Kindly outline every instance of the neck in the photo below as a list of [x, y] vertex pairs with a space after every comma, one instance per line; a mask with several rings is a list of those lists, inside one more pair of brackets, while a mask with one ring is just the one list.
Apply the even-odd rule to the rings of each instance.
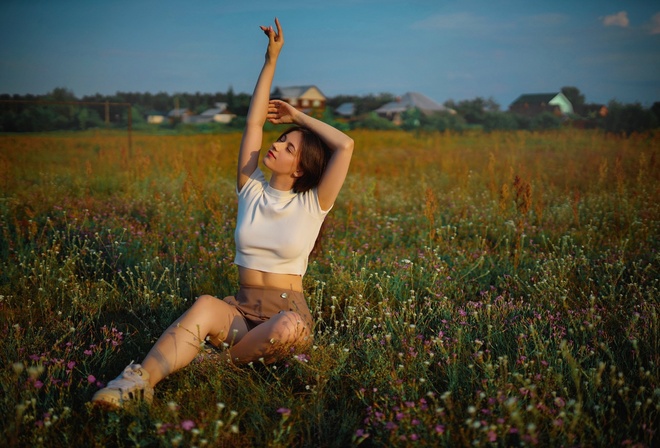
[[291, 177], [287, 176], [277, 175], [273, 173], [269, 182], [269, 185], [273, 188], [277, 190], [284, 191], [290, 191], [293, 187], [294, 181]]

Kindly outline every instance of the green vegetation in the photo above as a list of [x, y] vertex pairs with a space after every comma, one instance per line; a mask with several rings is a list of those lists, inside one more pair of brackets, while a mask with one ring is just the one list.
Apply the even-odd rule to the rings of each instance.
[[1, 446], [335, 446], [657, 446], [660, 405], [660, 318], [658, 314], [660, 209], [658, 160], [660, 135], [605, 136], [597, 132], [565, 129], [551, 132], [452, 132], [352, 131], [356, 152], [347, 183], [324, 227], [321, 243], [311, 258], [304, 286], [315, 321], [314, 347], [271, 366], [256, 364], [237, 369], [219, 361], [213, 351], [200, 350], [199, 360], [158, 385], [153, 405], [107, 412], [88, 405], [92, 394], [132, 360], [139, 361], [166, 326], [200, 294], [231, 295], [237, 288], [237, 271], [232, 265], [235, 210], [234, 173], [240, 134], [173, 136], [134, 135], [131, 154], [124, 134], [93, 132], [45, 136], [0, 136], [0, 371]]
[[[96, 95], [83, 97], [79, 100], [70, 90], [57, 88], [42, 96], [0, 94], [0, 132], [44, 132], [61, 130], [124, 129], [128, 127], [128, 108], [124, 105], [113, 105], [106, 108], [105, 103], [131, 104], [131, 128], [138, 131], [163, 134], [224, 133], [243, 129], [251, 96], [244, 93], [236, 94], [231, 87], [226, 93], [177, 93], [172, 95], [162, 92], [155, 94], [147, 93], [119, 92], [110, 96]], [[559, 116], [547, 111], [537, 116], [527, 116], [500, 110], [500, 105], [492, 99], [477, 98], [459, 101], [447, 100], [444, 105], [454, 110], [457, 114], [439, 113], [427, 116], [416, 110], [405, 111], [400, 127], [372, 112], [397, 97], [388, 93], [361, 96], [341, 95], [327, 99], [327, 106], [322, 119], [344, 130], [351, 129], [390, 130], [399, 128], [410, 131], [460, 131], [482, 129], [487, 131], [520, 130], [540, 131], [569, 127], [599, 129], [616, 134], [641, 133], [656, 129], [660, 126], [660, 103], [656, 102], [650, 109], [638, 104], [625, 104], [612, 100], [605, 116], [599, 114], [600, 105], [586, 103], [584, 95], [575, 87], [564, 87], [560, 90], [573, 104], [575, 112], [572, 116]], [[200, 114], [219, 102], [226, 103], [229, 111], [238, 117], [229, 124], [185, 124], [178, 120], [167, 119], [161, 124], [148, 124], [146, 117], [151, 114], [166, 114], [176, 107], [189, 110], [193, 114]], [[349, 118], [335, 116], [334, 111], [345, 102], [353, 102], [356, 114]], [[54, 101], [65, 102], [83, 102], [79, 104], [50, 105], [42, 103]], [[35, 105], [29, 101], [41, 101]]]

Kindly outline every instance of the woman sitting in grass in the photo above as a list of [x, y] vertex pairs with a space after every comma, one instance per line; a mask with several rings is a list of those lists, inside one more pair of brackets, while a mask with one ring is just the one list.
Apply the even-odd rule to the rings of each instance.
[[[238, 211], [235, 235], [236, 250], [235, 263], [238, 267], [240, 286], [237, 295], [221, 299], [208, 295], [200, 296], [191, 307], [164, 332], [140, 364], [131, 364], [115, 379], [93, 396], [92, 402], [120, 406], [135, 400], [152, 401], [154, 386], [167, 376], [189, 364], [198, 355], [201, 342], [206, 339], [216, 346], [229, 345], [225, 352], [228, 360], [238, 364], [260, 361], [270, 363], [309, 346], [312, 339], [312, 318], [303, 295], [303, 276], [307, 267], [308, 259], [324, 219], [331, 208], [345, 180], [353, 151], [353, 140], [333, 127], [305, 114], [283, 101], [268, 100], [278, 57], [284, 42], [281, 24], [275, 19], [276, 31], [271, 27], [260, 27], [268, 37], [268, 45], [264, 63], [252, 97], [238, 160], [237, 179]], [[263, 135], [263, 126], [266, 120], [276, 124], [295, 124], [271, 145], [262, 161], [272, 174], [268, 182], [258, 166]]]

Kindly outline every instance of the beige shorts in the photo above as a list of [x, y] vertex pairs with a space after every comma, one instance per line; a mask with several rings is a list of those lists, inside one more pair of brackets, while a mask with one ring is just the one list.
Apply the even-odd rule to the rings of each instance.
[[268, 320], [275, 315], [284, 311], [293, 311], [299, 314], [303, 322], [311, 331], [313, 327], [312, 317], [305, 299], [302, 292], [284, 289], [274, 289], [262, 287], [248, 286], [241, 286], [236, 296], [229, 296], [222, 299], [227, 303], [236, 307], [246, 320], [249, 328], [251, 329]]

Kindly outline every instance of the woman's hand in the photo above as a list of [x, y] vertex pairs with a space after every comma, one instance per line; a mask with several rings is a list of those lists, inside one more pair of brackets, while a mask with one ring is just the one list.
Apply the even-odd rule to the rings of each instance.
[[267, 27], [263, 26], [260, 26], [261, 30], [265, 33], [269, 40], [266, 56], [267, 60], [276, 61], [284, 43], [284, 38], [281, 25], [276, 17], [275, 22], [277, 30], [276, 32], [272, 26]]
[[297, 120], [301, 112], [286, 102], [279, 100], [270, 100], [268, 104], [267, 120], [274, 124], [288, 124], [297, 123]]

